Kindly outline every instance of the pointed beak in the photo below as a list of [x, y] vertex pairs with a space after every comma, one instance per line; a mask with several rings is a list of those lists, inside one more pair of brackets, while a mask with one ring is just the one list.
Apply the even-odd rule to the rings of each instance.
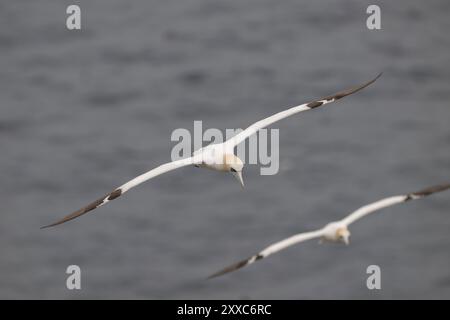
[[345, 245], [349, 245], [349, 241], [350, 243], [349, 238], [348, 236], [347, 236], [343, 238], [343, 240], [345, 244]]
[[244, 184], [241, 170], [240, 172], [232, 172], [233, 176], [239, 181], [242, 187], [243, 188], [244, 188]]

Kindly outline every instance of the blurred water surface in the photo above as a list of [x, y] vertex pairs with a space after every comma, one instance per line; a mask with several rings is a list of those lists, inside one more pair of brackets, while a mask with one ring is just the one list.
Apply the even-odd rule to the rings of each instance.
[[[351, 246], [319, 245], [314, 241], [297, 246], [234, 274], [211, 281], [203, 280], [207, 275], [284, 237], [321, 226], [368, 202], [449, 180], [450, 105], [449, 2], [444, 0], [396, 2], [376, 1], [382, 8], [382, 31], [370, 31], [365, 27], [366, 7], [374, 1], [274, 1], [264, 0], [218, 1], [196, 0], [170, 1], [135, 1], [103, 0], [75, 1], [82, 9], [82, 32], [65, 30], [65, 9], [72, 1], [3, 1], [0, 5], [0, 201], [0, 298], [272, 298], [276, 299], [321, 298], [450, 298], [450, 198], [449, 193], [388, 209], [353, 225]], [[188, 167], [162, 176], [134, 190], [121, 199], [75, 221], [52, 229], [38, 230], [42, 226], [88, 203], [129, 179], [170, 159], [171, 133], [176, 128], [192, 129], [194, 120], [203, 120], [204, 128], [240, 128], [280, 110], [366, 81], [382, 70], [384, 74], [374, 86], [326, 108], [298, 115], [273, 126], [280, 129], [280, 172], [274, 176], [260, 176], [258, 165], [245, 169], [246, 189], [242, 190], [231, 176]], [[82, 290], [76, 292], [65, 289], [66, 266], [77, 263], [82, 269]], [[374, 292], [365, 288], [367, 265], [378, 264], [382, 270], [382, 290]]]

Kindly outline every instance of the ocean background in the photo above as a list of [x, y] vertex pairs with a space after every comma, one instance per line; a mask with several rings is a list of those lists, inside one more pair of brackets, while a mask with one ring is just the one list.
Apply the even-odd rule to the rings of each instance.
[[[240, 299], [450, 299], [450, 192], [442, 193], [426, 199], [386, 209], [352, 225], [350, 246], [320, 245], [314, 240], [291, 248], [230, 275], [207, 281], [205, 277], [229, 264], [249, 256], [272, 243], [299, 232], [307, 231], [341, 218], [358, 207], [386, 196], [405, 193], [450, 180], [450, 1], [274, 0], [207, 1], [26, 0], [0, 2], [0, 298], [7, 299]], [[261, 177], [258, 164], [244, 169], [245, 190], [229, 175], [188, 167], [158, 177], [113, 202], [81, 218], [55, 228], [40, 230], [40, 226], [54, 221], [100, 197], [130, 179], [169, 160], [174, 143], [169, 139], [175, 128], [193, 129], [193, 120], [203, 120], [203, 128], [241, 128], [281, 110], [365, 82], [382, 71], [384, 75], [368, 89], [329, 106], [288, 118], [271, 127], [280, 129], [280, 169], [278, 175]], [[66, 7], [71, 4], [79, 4], [82, 11], [82, 31], [66, 30]], [[66, 267], [75, 263], [82, 269], [82, 290], [66, 290]], [[370, 3], [381, 6], [382, 30], [366, 29], [366, 9]], [[380, 265], [382, 290], [366, 289], [366, 267]]]

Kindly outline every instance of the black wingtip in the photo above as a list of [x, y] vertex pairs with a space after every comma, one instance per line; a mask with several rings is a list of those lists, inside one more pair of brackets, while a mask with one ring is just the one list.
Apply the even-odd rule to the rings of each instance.
[[64, 222], [57, 222], [55, 223], [50, 224], [43, 226], [42, 226], [38, 229], [45, 229], [53, 227], [63, 223]]
[[380, 72], [376, 77], [360, 86], [354, 88], [349, 90], [346, 92], [342, 92], [343, 96], [344, 97], [351, 94], [355, 93], [367, 87], [372, 84], [377, 80], [380, 78], [383, 73], [384, 72]]
[[91, 203], [85, 207], [74, 212], [60, 220], [54, 223], [42, 227], [39, 229], [43, 229], [59, 225], [72, 220], [81, 216], [99, 207], [104, 204], [105, 200], [109, 201], [113, 200], [117, 198], [123, 194], [122, 190], [119, 188], [99, 199]]
[[231, 272], [235, 271], [255, 262], [264, 258], [265, 256], [260, 253], [260, 254], [255, 255], [248, 258], [240, 261], [225, 268], [209, 276], [207, 279], [210, 279], [218, 277]]
[[439, 184], [441, 185], [437, 185], [426, 188], [416, 192], [410, 193], [410, 195], [419, 197], [423, 197], [436, 193], [444, 191], [448, 189], [450, 189], [450, 184]]
[[374, 83], [374, 82], [380, 78], [383, 73], [384, 72], [380, 72], [376, 77], [359, 87], [355, 88], [355, 90], [351, 93], [354, 93], [363, 89]]
[[382, 75], [381, 71], [376, 77], [369, 81], [361, 85], [345, 90], [336, 93], [332, 95], [327, 96], [312, 102], [307, 105], [307, 106], [311, 108], [315, 108], [320, 106], [322, 105], [324, 100], [328, 101], [333, 100], [338, 100], [362, 90], [375, 82]]
[[50, 228], [61, 224], [69, 220], [61, 220], [47, 225], [45, 225], [40, 227], [41, 230], [44, 229]]
[[[40, 227], [41, 230], [44, 229], [50, 228], [64, 223], [74, 219], [82, 214], [79, 213], [79, 211], [76, 211], [76, 212], [56, 222]], [[83, 215], [85, 213], [84, 211]]]
[[382, 71], [378, 73], [373, 79], [366, 83], [366, 85], [369, 85], [373, 83], [377, 80], [383, 75], [383, 71]]

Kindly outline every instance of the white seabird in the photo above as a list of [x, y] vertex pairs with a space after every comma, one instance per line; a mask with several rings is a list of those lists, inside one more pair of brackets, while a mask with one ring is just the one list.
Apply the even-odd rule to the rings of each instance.
[[335, 242], [349, 244], [350, 233], [348, 229], [348, 226], [359, 219], [369, 214], [390, 206], [406, 202], [412, 200], [420, 199], [431, 194], [450, 189], [450, 184], [444, 184], [431, 187], [415, 192], [403, 195], [388, 197], [362, 207], [353, 212], [343, 219], [338, 221], [332, 222], [320, 229], [295, 235], [271, 245], [254, 255], [237, 263], [231, 265], [211, 275], [207, 278], [214, 278], [239, 269], [244, 267], [293, 245], [312, 239], [318, 238], [322, 241]]
[[381, 73], [372, 80], [362, 85], [338, 92], [332, 95], [287, 109], [255, 123], [233, 137], [223, 143], [213, 144], [209, 145], [194, 152], [192, 157], [187, 158], [163, 164], [139, 176], [120, 186], [104, 196], [82, 208], [51, 224], [47, 225], [41, 228], [52, 227], [74, 219], [107, 203], [117, 198], [138, 185], [148, 180], [167, 172], [186, 166], [193, 165], [218, 171], [229, 172], [239, 181], [242, 186], [244, 185], [242, 174], [242, 170], [244, 165], [243, 161], [234, 154], [234, 148], [239, 144], [259, 130], [287, 117], [303, 111], [307, 111], [338, 100], [361, 90], [368, 86], [377, 80], [381, 75]]

